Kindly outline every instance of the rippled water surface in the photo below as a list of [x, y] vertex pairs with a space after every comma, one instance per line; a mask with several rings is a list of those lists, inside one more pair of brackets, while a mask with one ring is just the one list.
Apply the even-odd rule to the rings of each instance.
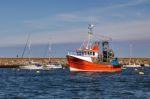
[[[14, 98], [15, 99], [150, 99], [150, 68], [138, 68], [137, 70], [134, 68], [128, 68], [121, 71], [123, 72], [117, 73], [87, 73], [89, 72], [83, 73], [71, 73], [66, 69], [61, 69], [46, 71], [42, 71], [41, 69], [38, 73], [36, 70], [29, 70], [7, 69], [0, 69], [0, 99], [3, 98], [10, 99]], [[139, 75], [139, 71], [143, 71], [145, 75]]]

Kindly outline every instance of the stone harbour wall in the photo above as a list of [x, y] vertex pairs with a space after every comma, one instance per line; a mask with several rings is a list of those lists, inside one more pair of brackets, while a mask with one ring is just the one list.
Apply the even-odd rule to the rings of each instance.
[[[5, 68], [10, 67], [10, 68], [13, 67], [17, 67], [23, 65], [30, 60], [27, 58], [0, 58], [0, 68], [4, 68], [7, 67]], [[31, 58], [31, 60], [35, 61], [33, 62], [38, 62], [40, 64], [45, 64], [49, 62], [49, 59], [47, 58]], [[50, 61], [53, 62], [58, 62], [62, 64], [63, 65], [67, 65], [67, 61], [66, 58], [51, 58]]]
[[[27, 58], [0, 58], [0, 68], [9, 68], [13, 67], [12, 68], [20, 66], [25, 64], [29, 59]], [[131, 63], [133, 63], [140, 64], [138, 63], [143, 64], [150, 64], [150, 58], [132, 58], [131, 61]], [[65, 58], [51, 58], [50, 61], [54, 62], [58, 62], [65, 66], [68, 66], [67, 59]], [[40, 64], [45, 64], [49, 62], [49, 59], [47, 58], [31, 58], [31, 60], [35, 61], [33, 62], [38, 62]], [[119, 58], [120, 65], [121, 64], [128, 64], [129, 62], [129, 58]]]

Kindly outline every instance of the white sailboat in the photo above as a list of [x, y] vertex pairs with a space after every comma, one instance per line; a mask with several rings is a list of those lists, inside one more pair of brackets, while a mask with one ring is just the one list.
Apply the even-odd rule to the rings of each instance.
[[43, 68], [44, 69], [48, 70], [51, 69], [57, 69], [55, 68], [59, 69], [57, 68], [62, 68], [62, 65], [60, 63], [56, 62], [52, 62], [50, 56], [51, 56], [50, 52], [51, 54], [51, 47], [52, 45], [49, 41], [48, 47], [49, 45], [48, 50], [48, 54], [49, 60], [48, 64], [44, 65]]
[[[129, 53], [130, 55], [129, 63], [125, 65], [123, 65], [123, 67], [141, 67], [140, 63], [138, 62], [138, 65], [137, 62], [131, 63], [132, 58], [131, 58], [132, 57], [132, 44], [129, 45], [129, 47], [130, 48], [129, 51], [130, 53]], [[137, 60], [138, 61], [138, 60]]]
[[23, 66], [19, 66], [20, 69], [24, 69], [35, 70], [43, 69], [43, 66], [36, 62], [30, 61], [28, 62], [24, 65]]
[[[30, 39], [30, 35], [28, 35], [27, 45], [28, 47], [29, 53], [28, 51], [29, 55], [29, 60], [24, 64], [26, 65], [20, 66], [18, 67], [21, 69], [26, 69], [33, 70], [44, 69], [42, 68], [44, 67], [37, 62], [33, 62], [35, 61], [31, 60], [31, 48]], [[22, 57], [23, 57], [23, 56], [22, 55]]]
[[145, 67], [150, 67], [150, 64], [144, 64]]

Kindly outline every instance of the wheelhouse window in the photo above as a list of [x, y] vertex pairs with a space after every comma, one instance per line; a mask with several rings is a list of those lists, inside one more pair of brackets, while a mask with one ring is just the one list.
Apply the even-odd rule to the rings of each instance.
[[77, 55], [81, 55], [81, 54], [80, 50], [78, 53], [77, 51]]
[[83, 51], [82, 53], [81, 51], [81, 55], [84, 55]]
[[83, 51], [77, 51], [77, 53], [76, 51], [77, 55], [82, 55], [80, 56], [84, 55], [88, 55], [95, 56], [95, 52]]
[[93, 56], [95, 56], [95, 52], [93, 52]]
[[84, 52], [84, 56], [85, 55], [88, 53]]
[[92, 52], [90, 52], [90, 55], [92, 55]]

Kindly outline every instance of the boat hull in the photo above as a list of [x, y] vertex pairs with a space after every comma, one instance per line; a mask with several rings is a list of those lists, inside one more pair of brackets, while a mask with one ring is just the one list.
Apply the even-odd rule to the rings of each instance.
[[45, 69], [61, 69], [63, 67], [60, 65], [56, 65], [50, 64], [42, 67]]
[[69, 65], [70, 71], [74, 71], [72, 72], [76, 71], [80, 71], [91, 72], [120, 72], [122, 70], [121, 67], [122, 66], [114, 67], [113, 65], [109, 64], [98, 64], [84, 60], [80, 59], [79, 58], [68, 55], [67, 56], [68, 63]]
[[133, 68], [137, 67], [141, 67], [141, 65], [123, 65], [123, 67], [133, 67]]
[[35, 70], [40, 70], [44, 68], [42, 66], [38, 67], [34, 65], [24, 65], [26, 66], [21, 66], [18, 68], [22, 69]]

